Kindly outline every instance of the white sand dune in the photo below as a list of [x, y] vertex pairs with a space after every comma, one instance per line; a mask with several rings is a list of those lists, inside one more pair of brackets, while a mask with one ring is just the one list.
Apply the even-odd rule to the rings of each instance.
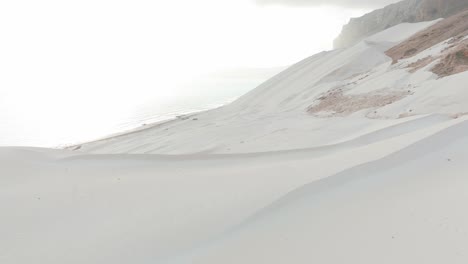
[[319, 181], [306, 185], [283, 197], [221, 238], [203, 246], [183, 257], [178, 258], [174, 263], [372, 263], [466, 263], [468, 242], [468, 215], [465, 211], [467, 195], [466, 189], [468, 185], [466, 156], [468, 155], [468, 122], [463, 122], [382, 159], [353, 168]]
[[[360, 263], [467, 263], [468, 214], [464, 212], [467, 182], [468, 129], [467, 72], [441, 78], [424, 68], [412, 73], [406, 68], [413, 58], [394, 64], [384, 51], [437, 21], [424, 23], [400, 25], [375, 35], [348, 49], [322, 53], [298, 63], [231, 104], [220, 108], [74, 147], [76, 151], [29, 148], [0, 148], [0, 208], [1, 214], [0, 263], [90, 263]], [[440, 47], [431, 52], [440, 52]]]
[[[271, 204], [293, 190], [351, 168], [399, 151], [424, 138], [432, 142], [431, 135], [461, 123], [463, 118], [427, 124], [415, 119], [413, 125], [422, 127], [407, 133], [401, 133], [401, 125], [389, 128], [387, 134], [382, 137], [383, 131], [371, 133], [363, 140], [354, 139], [328, 148], [252, 154], [208, 155], [204, 154], [175, 156], [153, 155], [92, 155], [73, 152], [23, 148], [1, 148], [1, 163], [2, 187], [0, 203], [3, 213], [1, 230], [0, 251], [4, 263], [29, 263], [38, 261], [42, 263], [151, 263], [164, 257], [176, 255], [213, 237], [217, 237], [241, 223], [247, 221], [262, 208], [276, 206]], [[238, 261], [254, 263], [248, 258]]]

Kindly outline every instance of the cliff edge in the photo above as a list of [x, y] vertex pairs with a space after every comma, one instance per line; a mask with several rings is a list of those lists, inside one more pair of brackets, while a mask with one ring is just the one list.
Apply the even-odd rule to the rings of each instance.
[[334, 40], [334, 48], [343, 48], [351, 46], [364, 38], [386, 29], [402, 23], [414, 23], [449, 17], [468, 8], [468, 0], [405, 0], [377, 10], [358, 18], [352, 18], [348, 24], [344, 26], [340, 35]]

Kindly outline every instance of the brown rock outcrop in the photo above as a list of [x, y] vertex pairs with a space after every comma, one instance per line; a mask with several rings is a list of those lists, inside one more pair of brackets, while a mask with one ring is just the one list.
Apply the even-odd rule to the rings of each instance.
[[408, 95], [408, 93], [401, 91], [389, 91], [385, 89], [377, 90], [372, 92], [360, 94], [345, 94], [343, 90], [339, 88], [336, 88], [329, 91], [318, 99], [318, 103], [309, 107], [307, 110], [308, 113], [316, 115], [319, 114], [327, 116], [346, 116], [364, 109], [375, 108], [379, 108], [393, 103], [402, 99]]
[[452, 75], [463, 72], [468, 71], [468, 41], [462, 43], [447, 53], [441, 58], [440, 62], [431, 69], [432, 72], [437, 74], [440, 77], [444, 77]]
[[405, 41], [387, 51], [386, 54], [392, 58], [394, 64], [400, 60], [410, 58], [431, 47], [445, 41], [448, 46], [440, 54], [436, 54], [417, 61], [407, 66], [413, 69], [410, 71], [416, 71], [434, 61], [439, 59], [439, 63], [430, 70], [440, 77], [444, 77], [466, 71], [468, 70], [468, 38], [468, 10], [445, 19], [426, 29], [414, 35]]
[[409, 58], [445, 40], [452, 38], [452, 45], [459, 41], [468, 35], [468, 10], [445, 19], [426, 29], [414, 35], [405, 41], [392, 48], [385, 53], [392, 58], [394, 63], [401, 59]]

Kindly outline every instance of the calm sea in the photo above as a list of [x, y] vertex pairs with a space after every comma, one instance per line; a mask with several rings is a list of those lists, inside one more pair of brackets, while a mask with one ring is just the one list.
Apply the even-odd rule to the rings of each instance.
[[[77, 91], [64, 91], [58, 94], [32, 90], [13, 91], [0, 88], [0, 146], [63, 147], [69, 145], [93, 140], [139, 127], [143, 125], [174, 118], [179, 115], [206, 110], [218, 107], [230, 102], [254, 88], [267, 79], [281, 70], [282, 68], [255, 70], [250, 69], [230, 72], [197, 80], [180, 88], [169, 91], [155, 89], [146, 92], [136, 89], [134, 93], [130, 91], [103, 92], [99, 91], [84, 95]], [[164, 95], [159, 97], [159, 91]]]

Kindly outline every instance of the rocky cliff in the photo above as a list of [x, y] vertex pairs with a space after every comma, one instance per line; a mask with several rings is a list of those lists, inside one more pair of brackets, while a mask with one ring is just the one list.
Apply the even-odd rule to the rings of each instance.
[[468, 0], [405, 0], [400, 2], [390, 5], [382, 9], [376, 10], [361, 17], [351, 19], [349, 23], [343, 27], [342, 32], [334, 42], [334, 48], [343, 48], [354, 44], [366, 37], [396, 25], [407, 22], [412, 23], [433, 20], [439, 18], [445, 18], [464, 10], [468, 8]]

